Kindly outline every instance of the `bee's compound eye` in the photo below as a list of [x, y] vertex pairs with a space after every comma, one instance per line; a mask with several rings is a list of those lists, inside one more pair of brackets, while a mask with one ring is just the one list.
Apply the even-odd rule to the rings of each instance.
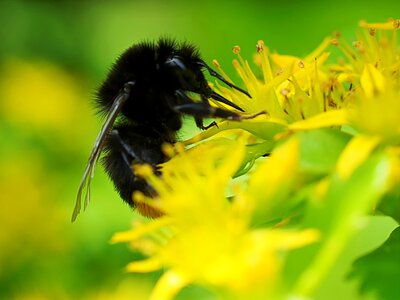
[[181, 59], [179, 57], [175, 56], [169, 59], [165, 62], [165, 65], [171, 68], [178, 69], [183, 71], [187, 69], [185, 65]]

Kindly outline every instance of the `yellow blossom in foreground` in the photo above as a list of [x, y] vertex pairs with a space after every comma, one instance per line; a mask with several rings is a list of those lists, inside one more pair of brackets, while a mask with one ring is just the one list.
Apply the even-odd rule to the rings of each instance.
[[[275, 289], [279, 284], [280, 272], [284, 260], [282, 254], [293, 248], [301, 247], [317, 239], [316, 230], [304, 230], [300, 231], [269, 228], [251, 228], [250, 223], [256, 206], [252, 197], [263, 190], [258, 182], [250, 183], [252, 191], [247, 193], [248, 197], [243, 197], [231, 202], [226, 199], [225, 195], [231, 177], [240, 165], [245, 150], [243, 141], [211, 141], [186, 152], [180, 153], [164, 165], [162, 179], [152, 174], [146, 166], [134, 167], [140, 173], [152, 184], [159, 194], [160, 202], [145, 198], [140, 194], [133, 195], [136, 199], [156, 206], [166, 215], [150, 223], [137, 225], [131, 231], [116, 234], [113, 240], [131, 242], [132, 246], [150, 257], [146, 260], [131, 263], [127, 268], [133, 272], [147, 272], [163, 269], [167, 269], [158, 282], [152, 294], [152, 299], [170, 299], [184, 287], [189, 284], [194, 283], [206, 286], [218, 291], [227, 297], [234, 294], [236, 298], [249, 299], [261, 299], [279, 292]], [[284, 148], [284, 153], [290, 149], [296, 150], [296, 145]], [[276, 183], [279, 187], [282, 176], [278, 175]], [[202, 163], [194, 162], [200, 158]]]

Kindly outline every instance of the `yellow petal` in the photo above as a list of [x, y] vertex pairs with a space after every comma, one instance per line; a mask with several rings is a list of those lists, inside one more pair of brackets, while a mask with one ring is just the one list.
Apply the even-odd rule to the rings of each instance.
[[281, 68], [286, 67], [284, 66], [294, 65], [295, 62], [300, 60], [300, 59], [294, 56], [286, 55], [282, 55], [274, 53], [275, 54], [271, 54], [271, 58], [275, 64]]
[[370, 29], [370, 28], [388, 30], [397, 29], [399, 20], [392, 20], [385, 23], [368, 23], [364, 21], [361, 21], [359, 24], [360, 27]]
[[270, 157], [262, 162], [250, 177], [246, 193], [248, 198], [248, 205], [252, 214], [252, 219], [257, 222], [276, 217], [276, 210], [287, 204], [286, 197], [292, 186], [297, 172], [299, 148], [299, 142], [297, 138], [292, 138], [274, 151]]
[[346, 147], [340, 157], [337, 164], [337, 171], [342, 178], [348, 178], [358, 166], [360, 166], [379, 143], [381, 139], [376, 136], [368, 136], [362, 135], [353, 138]]
[[168, 300], [173, 299], [180, 290], [192, 281], [187, 277], [171, 270], [164, 273], [157, 283], [153, 290], [149, 300]]
[[143, 224], [140, 225], [131, 230], [114, 234], [112, 238], [111, 243], [127, 242], [132, 241], [159, 228], [164, 227], [171, 224], [172, 222], [171, 218], [164, 217], [163, 218], [159, 218], [149, 223]]
[[[254, 193], [254, 196], [262, 197], [264, 200], [267, 199], [271, 200], [274, 194], [290, 181], [290, 177], [295, 173], [294, 170], [298, 162], [299, 142], [297, 139], [292, 139], [274, 151], [270, 158], [264, 161], [256, 170], [252, 175], [249, 181], [249, 193]], [[266, 188], [266, 183], [268, 183], [268, 188]]]
[[370, 64], [366, 64], [365, 66], [362, 74], [360, 80], [361, 85], [367, 97], [373, 97], [376, 93], [380, 93], [384, 91], [386, 86], [386, 82], [384, 77], [381, 72], [372, 65]]
[[126, 266], [126, 271], [129, 272], [145, 273], [150, 272], [156, 271], [162, 268], [163, 266], [160, 260], [156, 257], [152, 257], [152, 258], [147, 259], [130, 263]]
[[348, 111], [341, 109], [343, 110], [335, 110], [327, 111], [304, 120], [299, 121], [292, 124], [288, 126], [289, 130], [293, 130], [295, 131], [312, 129], [324, 127], [337, 126], [343, 125], [348, 123]]
[[276, 237], [270, 238], [273, 242], [277, 244], [276, 247], [286, 250], [291, 249], [299, 248], [305, 245], [316, 242], [320, 239], [320, 232], [316, 229], [311, 228], [300, 231], [291, 232], [279, 231], [275, 232]]

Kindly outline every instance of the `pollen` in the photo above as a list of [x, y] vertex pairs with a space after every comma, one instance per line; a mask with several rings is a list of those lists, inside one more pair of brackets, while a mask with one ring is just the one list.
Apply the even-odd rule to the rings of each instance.
[[239, 62], [235, 59], [232, 61], [232, 63], [235, 68], [239, 68], [240, 66]]
[[132, 166], [132, 167], [135, 173], [142, 177], [148, 178], [152, 176], [153, 174], [153, 168], [148, 164], [136, 164]]
[[371, 28], [369, 29], [369, 33], [371, 36], [375, 36], [376, 32], [376, 28]]
[[264, 42], [262, 41], [258, 41], [256, 45], [257, 52], [259, 53], [263, 51], [264, 46]]
[[265, 43], [264, 45], [264, 41], [260, 40], [259, 40], [256, 45], [256, 49], [258, 53], [261, 53], [263, 51]]
[[354, 43], [353, 41], [353, 45], [361, 54], [364, 53], [365, 53], [365, 48], [362, 42], [360, 41], [355, 41]]
[[286, 88], [280, 90], [281, 95], [286, 96], [290, 93], [290, 90]]
[[144, 194], [140, 191], [136, 190], [135, 192], [134, 190], [132, 197], [135, 202], [135, 203], [142, 202], [146, 199], [145, 198]]
[[232, 50], [234, 54], [239, 54], [241, 50], [240, 46], [237, 45], [233, 47]]
[[170, 144], [169, 143], [166, 143], [162, 144], [162, 151], [167, 157], [171, 158], [175, 155], [175, 151], [174, 147]]
[[215, 67], [220, 68], [220, 64], [219, 63], [215, 58], [212, 62]]
[[175, 144], [175, 150], [178, 152], [176, 153], [181, 153], [185, 152], [185, 147], [183, 143], [178, 143], [180, 142], [176, 143]]
[[336, 46], [340, 45], [339, 44], [338, 40], [335, 38], [331, 40], [331, 45]]

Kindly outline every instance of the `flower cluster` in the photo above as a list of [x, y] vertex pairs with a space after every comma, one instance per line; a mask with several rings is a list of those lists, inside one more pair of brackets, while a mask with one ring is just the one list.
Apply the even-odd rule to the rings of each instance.
[[[133, 272], [149, 272], [164, 269], [164, 273], [153, 290], [152, 299], [173, 299], [181, 289], [191, 284], [199, 285], [227, 299], [275, 299], [312, 297], [332, 268], [348, 242], [363, 226], [366, 216], [378, 210], [398, 220], [398, 210], [392, 209], [399, 200], [400, 165], [400, 52], [396, 37], [400, 22], [394, 19], [386, 23], [372, 24], [362, 22], [358, 40], [349, 46], [339, 35], [324, 40], [318, 48], [305, 58], [271, 53], [262, 40], [257, 42], [253, 68], [240, 54], [240, 46], [234, 46], [233, 51], [237, 57], [232, 63], [253, 99], [217, 83], [213, 87], [222, 95], [249, 113], [266, 112], [258, 117], [241, 122], [223, 121], [214, 127], [180, 144], [165, 146], [165, 151], [172, 158], [161, 166], [162, 177], [155, 175], [147, 165], [133, 166], [135, 172], [147, 180], [159, 194], [158, 199], [148, 199], [138, 192], [133, 195], [136, 202], [144, 202], [164, 213], [160, 218], [144, 223], [136, 223], [131, 231], [115, 234], [114, 242], [129, 242], [133, 248], [148, 256], [146, 260], [132, 262], [126, 269]], [[337, 47], [343, 56], [335, 63], [330, 62], [329, 47]], [[213, 62], [226, 79], [230, 80], [217, 61]]]

